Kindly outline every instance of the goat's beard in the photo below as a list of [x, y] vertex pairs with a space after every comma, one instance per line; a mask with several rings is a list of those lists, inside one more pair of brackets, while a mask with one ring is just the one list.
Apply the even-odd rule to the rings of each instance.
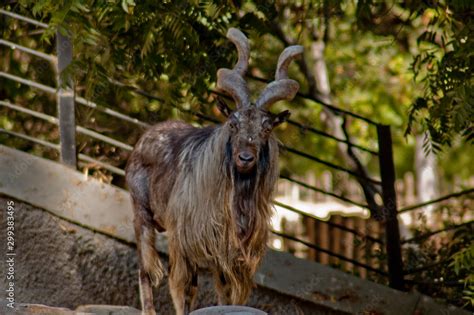
[[235, 222], [237, 226], [237, 233], [240, 239], [244, 241], [249, 237], [251, 232], [253, 229], [254, 218], [257, 205], [256, 204], [256, 189], [258, 184], [257, 169], [255, 166], [249, 173], [240, 173], [235, 166], [233, 169], [233, 187], [234, 191], [233, 198], [233, 210]]
[[232, 183], [233, 196], [232, 205], [234, 220], [236, 227], [236, 231], [239, 239], [245, 244], [252, 234], [255, 226], [256, 211], [258, 211], [258, 192], [260, 181], [267, 171], [269, 159], [269, 155], [268, 144], [263, 147], [258, 161], [252, 169], [244, 173], [239, 171], [232, 158], [232, 150], [230, 140], [226, 148], [226, 167]]

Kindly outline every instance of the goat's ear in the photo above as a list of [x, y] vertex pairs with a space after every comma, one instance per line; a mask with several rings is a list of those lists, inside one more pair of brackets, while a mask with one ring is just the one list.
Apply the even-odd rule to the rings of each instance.
[[232, 111], [221, 97], [217, 97], [217, 107], [222, 114], [226, 117], [229, 117], [232, 112]]
[[277, 126], [286, 121], [287, 121], [291, 114], [292, 113], [288, 110], [284, 110], [286, 111], [281, 112], [278, 114], [274, 116], [272, 126], [273, 124], [273, 128], [277, 127]]

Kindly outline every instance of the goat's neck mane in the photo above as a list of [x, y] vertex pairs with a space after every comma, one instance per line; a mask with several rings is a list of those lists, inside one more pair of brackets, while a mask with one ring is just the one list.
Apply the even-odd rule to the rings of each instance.
[[[194, 184], [183, 190], [182, 198], [195, 201], [196, 206], [207, 208], [212, 216], [224, 215], [232, 226], [231, 233], [235, 235], [237, 243], [249, 248], [260, 243], [265, 246], [268, 222], [271, 215], [271, 197], [275, 183], [278, 177], [278, 145], [276, 139], [272, 136], [260, 150], [259, 159], [253, 171], [247, 174], [238, 173], [232, 160], [231, 135], [229, 129], [225, 124], [214, 128], [196, 130], [189, 138], [188, 142], [182, 147], [187, 148], [182, 152], [187, 171], [195, 174], [187, 179], [193, 178]], [[213, 204], [208, 203], [213, 200]]]

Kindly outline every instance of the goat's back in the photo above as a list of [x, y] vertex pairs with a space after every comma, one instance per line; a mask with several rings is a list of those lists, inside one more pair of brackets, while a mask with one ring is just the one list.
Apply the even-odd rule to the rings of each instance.
[[192, 155], [194, 150], [198, 150], [200, 145], [202, 145], [211, 134], [214, 129], [213, 127], [197, 128], [180, 121], [167, 121], [157, 124], [151, 127], [144, 133], [135, 146], [129, 159], [126, 169], [126, 178], [129, 189], [133, 197], [145, 205], [150, 211], [154, 213], [155, 220], [162, 221], [160, 211], [164, 211], [167, 206], [168, 201], [174, 185], [179, 173], [183, 168], [183, 150], [187, 150], [187, 155]]

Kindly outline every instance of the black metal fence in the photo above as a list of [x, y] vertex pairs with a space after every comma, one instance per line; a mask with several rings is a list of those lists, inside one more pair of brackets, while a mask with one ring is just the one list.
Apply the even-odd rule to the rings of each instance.
[[[384, 240], [369, 235], [365, 235], [359, 230], [330, 222], [322, 221], [313, 215], [289, 205], [276, 201], [275, 204], [296, 213], [302, 217], [313, 219], [371, 242], [379, 244], [385, 248], [388, 270], [377, 268], [323, 248], [315, 244], [281, 232], [273, 231], [275, 235], [294, 241], [387, 278], [390, 286], [401, 290], [405, 288], [405, 276], [431, 266], [410, 270], [404, 269], [402, 258], [402, 245], [429, 238], [439, 233], [455, 229], [473, 222], [452, 226], [404, 240], [400, 238], [398, 215], [404, 212], [416, 210], [427, 205], [468, 194], [474, 193], [473, 188], [458, 192], [427, 202], [401, 209], [397, 209], [397, 200], [395, 190], [395, 174], [390, 126], [380, 124], [360, 115], [341, 109], [306, 95], [299, 94], [299, 96], [311, 100], [340, 117], [350, 117], [377, 129], [378, 150], [374, 150], [352, 142], [345, 132], [345, 138], [337, 137], [317, 128], [290, 119], [289, 124], [305, 131], [346, 145], [349, 153], [353, 153], [353, 149], [368, 153], [378, 158], [380, 171], [379, 178], [374, 178], [362, 172], [360, 168], [351, 169], [331, 162], [309, 153], [298, 150], [286, 144], [282, 148], [287, 152], [320, 164], [334, 171], [346, 173], [357, 179], [361, 185], [368, 185], [380, 198], [382, 203], [376, 204], [370, 200], [365, 203], [359, 202], [298, 180], [286, 174], [281, 176], [282, 180], [290, 181], [305, 188], [362, 208], [368, 209], [374, 217], [383, 222], [385, 227]], [[0, 128], [0, 132], [13, 137], [17, 137], [59, 151], [61, 162], [74, 168], [83, 163], [93, 163], [118, 176], [124, 176], [124, 170], [112, 165], [76, 151], [76, 133], [90, 137], [126, 151], [132, 151], [132, 146], [92, 130], [76, 124], [74, 109], [76, 105], [85, 106], [101, 112], [115, 119], [128, 122], [145, 129], [149, 124], [109, 108], [98, 105], [83, 98], [74, 96], [74, 88], [71, 82], [61, 82], [61, 73], [72, 60], [72, 47], [69, 38], [57, 34], [56, 46], [57, 56], [51, 55], [10, 42], [6, 39], [0, 39], [0, 45], [19, 50], [51, 62], [57, 70], [57, 88], [44, 85], [34, 81], [1, 71], [0, 77], [57, 96], [58, 115], [55, 117], [31, 110], [4, 100], [0, 100], [0, 106], [32, 116], [58, 126], [60, 132], [58, 144], [12, 131]], [[0, 9], [0, 14], [10, 18], [31, 24], [39, 28], [47, 28], [48, 25], [14, 13]], [[193, 110], [177, 108], [183, 112], [193, 115], [202, 120], [214, 123], [219, 121], [215, 118]], [[130, 89], [134, 92], [150, 99], [160, 100], [160, 98], [139, 89], [122, 85], [118, 82], [114, 84]]]

